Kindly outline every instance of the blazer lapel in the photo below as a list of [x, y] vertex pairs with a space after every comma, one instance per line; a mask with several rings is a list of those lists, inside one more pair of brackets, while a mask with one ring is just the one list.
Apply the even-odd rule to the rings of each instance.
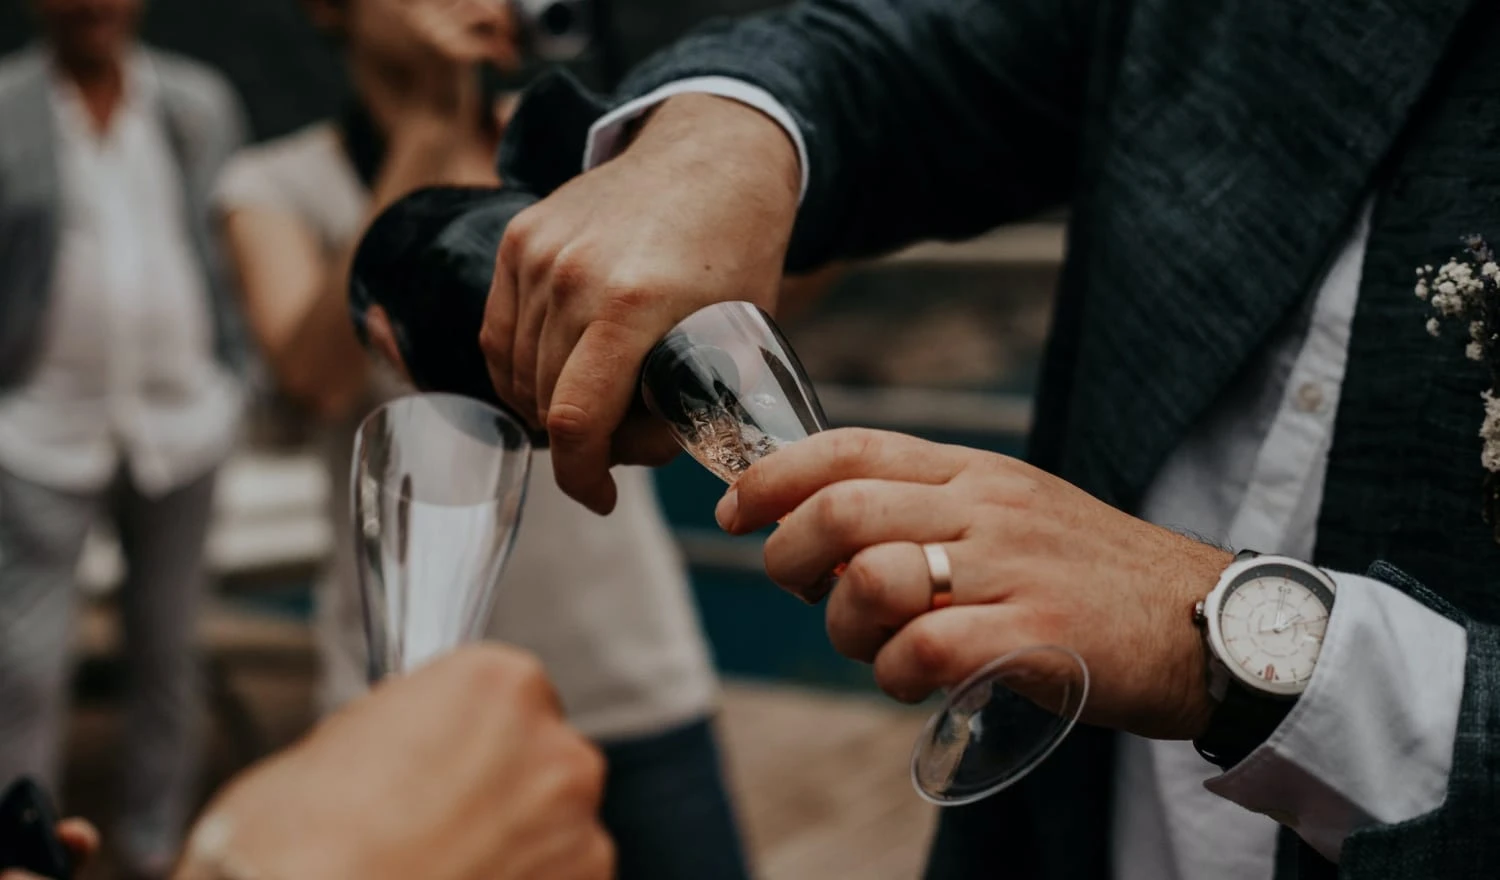
[[61, 194], [56, 156], [57, 134], [51, 99], [51, 84], [45, 52], [33, 48], [23, 51], [12, 72], [15, 78], [0, 108], [0, 116], [5, 122], [5, 136], [0, 139], [0, 169], [3, 185], [0, 189], [7, 207], [18, 205], [55, 207]]
[[1278, 0], [1230, 0], [1217, 4], [1170, 0], [1133, 14], [1123, 41], [1121, 63], [1103, 101], [1101, 152], [1086, 160], [1085, 191], [1074, 232], [1075, 262], [1069, 273], [1083, 288], [1063, 474], [1114, 504], [1133, 506], [1166, 457], [1277, 325], [1314, 290], [1461, 22], [1476, 0]]

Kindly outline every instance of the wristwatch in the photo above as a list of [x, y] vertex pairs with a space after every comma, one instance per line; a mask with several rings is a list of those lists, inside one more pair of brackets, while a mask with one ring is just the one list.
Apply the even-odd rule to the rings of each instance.
[[1213, 590], [1194, 607], [1194, 619], [1203, 632], [1207, 650], [1208, 691], [1216, 704], [1207, 728], [1193, 744], [1204, 758], [1226, 770], [1246, 758], [1255, 748], [1264, 743], [1293, 707], [1312, 677], [1334, 602], [1336, 585], [1323, 571], [1298, 559], [1241, 551], [1223, 573]]

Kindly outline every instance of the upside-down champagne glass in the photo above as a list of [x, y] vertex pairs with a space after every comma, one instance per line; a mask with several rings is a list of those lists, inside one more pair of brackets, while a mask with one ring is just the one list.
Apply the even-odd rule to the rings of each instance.
[[403, 397], [383, 405], [364, 420], [355, 437], [351, 483], [353, 524], [369, 657], [368, 676], [372, 683], [389, 675], [400, 675], [483, 634], [520, 519], [529, 474], [531, 446], [523, 426], [510, 416], [482, 402], [460, 395], [433, 393]]
[[[796, 355], [770, 317], [751, 303], [733, 302], [706, 307], [677, 324], [650, 352], [642, 369], [642, 396], [650, 411], [667, 422], [680, 445], [706, 468], [730, 484], [761, 457], [829, 427], [821, 405]], [[950, 691], [914, 747], [911, 762], [912, 782], [920, 795], [935, 804], [953, 806], [973, 802], [1000, 791], [1028, 774], [1068, 735], [1086, 701], [1089, 671], [1076, 652], [1061, 646], [1039, 645], [1023, 648], [993, 660]]]

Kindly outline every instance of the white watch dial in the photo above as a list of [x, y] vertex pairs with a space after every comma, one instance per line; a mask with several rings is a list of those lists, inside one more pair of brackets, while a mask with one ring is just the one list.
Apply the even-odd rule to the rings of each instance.
[[1320, 579], [1308, 573], [1282, 565], [1273, 565], [1253, 570], [1230, 586], [1219, 605], [1218, 625], [1224, 662], [1231, 666], [1237, 677], [1268, 691], [1298, 694], [1311, 678], [1322, 645], [1334, 597]]

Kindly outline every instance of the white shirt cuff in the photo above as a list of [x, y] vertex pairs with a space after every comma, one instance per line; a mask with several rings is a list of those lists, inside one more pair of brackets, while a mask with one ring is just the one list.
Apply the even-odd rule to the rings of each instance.
[[668, 98], [689, 93], [709, 94], [738, 101], [763, 113], [780, 125], [795, 145], [801, 171], [801, 196], [805, 196], [809, 178], [809, 162], [805, 141], [796, 123], [784, 106], [765, 90], [740, 80], [719, 76], [704, 76], [684, 79], [672, 82], [616, 108], [596, 121], [589, 130], [583, 161], [583, 170], [587, 171], [616, 156], [623, 148], [622, 140], [629, 123]]
[[1363, 576], [1332, 573], [1338, 591], [1317, 665], [1306, 691], [1274, 734], [1241, 763], [1204, 783], [1208, 790], [1288, 826], [1325, 857], [1337, 862], [1345, 837], [1362, 825], [1400, 823], [1439, 808], [1446, 794], [1463, 692], [1467, 643], [1464, 629], [1390, 586]]

